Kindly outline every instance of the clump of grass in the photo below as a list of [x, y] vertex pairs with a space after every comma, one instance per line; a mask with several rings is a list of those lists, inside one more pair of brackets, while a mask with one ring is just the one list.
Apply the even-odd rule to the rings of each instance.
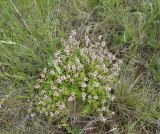
[[159, 100], [159, 94], [154, 93], [154, 88], [148, 85], [152, 83], [144, 82], [142, 84], [142, 79], [144, 79], [144, 75], [140, 73], [138, 77], [135, 72], [136, 71], [134, 66], [132, 65], [134, 64], [129, 64], [122, 70], [126, 72], [124, 72], [120, 79], [121, 83], [117, 85], [116, 91], [116, 100], [113, 105], [113, 109], [116, 109], [115, 117], [116, 123], [121, 127], [118, 127], [118, 132], [120, 133], [127, 132], [125, 133], [137, 132], [146, 133], [150, 132], [155, 133], [157, 132], [157, 120], [159, 117], [158, 105], [157, 104]]

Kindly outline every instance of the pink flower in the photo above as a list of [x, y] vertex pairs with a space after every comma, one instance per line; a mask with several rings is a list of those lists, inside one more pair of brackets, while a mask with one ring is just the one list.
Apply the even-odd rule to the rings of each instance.
[[59, 77], [57, 80], [57, 83], [61, 83], [61, 79]]
[[55, 90], [55, 86], [52, 85], [51, 88], [53, 90]]
[[63, 81], [67, 79], [66, 78], [65, 76], [61, 76], [61, 78], [59, 78]]
[[88, 81], [89, 80], [86, 76], [84, 79], [84, 81]]
[[85, 36], [85, 44], [88, 48], [88, 46], [90, 42], [90, 40], [88, 36]]
[[82, 100], [84, 101], [86, 98], [86, 93], [83, 92], [82, 95]]
[[40, 74], [41, 78], [45, 78], [45, 74]]
[[93, 75], [95, 78], [98, 74], [97, 71], [94, 71]]
[[107, 56], [109, 59], [110, 61], [112, 58], [112, 54], [109, 52], [107, 55]]
[[120, 59], [118, 60], [119, 64], [122, 64], [124, 62]]
[[93, 98], [96, 100], [98, 100], [98, 96], [96, 94]]
[[71, 67], [68, 63], [67, 68], [69, 71], [71, 68]]
[[58, 92], [61, 92], [59, 93], [63, 92], [63, 89], [59, 89]]
[[105, 41], [102, 41], [101, 46], [103, 47], [107, 46], [106, 45]]
[[47, 72], [47, 68], [44, 68], [43, 71], [43, 73], [46, 73]]
[[99, 87], [100, 83], [99, 85], [99, 82], [94, 82], [94, 86], [97, 87]]
[[108, 93], [109, 91], [110, 93], [111, 89], [110, 87], [106, 87], [105, 89]]
[[40, 88], [40, 85], [37, 84], [33, 87], [36, 89]]
[[59, 105], [58, 109], [59, 108], [61, 110], [65, 108], [65, 106], [66, 105], [63, 104]]
[[73, 96], [70, 96], [68, 99], [68, 101], [73, 101]]
[[72, 36], [75, 36], [77, 34], [76, 30], [72, 30], [71, 33]]
[[84, 91], [82, 94], [82, 97], [86, 97], [86, 93]]
[[99, 41], [103, 40], [102, 39], [102, 35], [99, 35], [98, 38]]
[[55, 96], [59, 96], [59, 94], [56, 90], [54, 93]]
[[83, 82], [81, 86], [84, 88], [87, 86], [85, 82]]
[[72, 65], [72, 70], [75, 71], [76, 71], [76, 66], [74, 65]]
[[80, 63], [80, 62], [79, 58], [77, 58], [75, 59], [76, 63]]
[[55, 74], [55, 71], [54, 70], [50, 70], [50, 74], [53, 75]]

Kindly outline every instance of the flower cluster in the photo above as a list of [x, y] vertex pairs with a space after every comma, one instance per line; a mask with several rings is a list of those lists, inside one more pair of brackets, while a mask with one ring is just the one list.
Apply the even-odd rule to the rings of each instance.
[[110, 93], [114, 83], [118, 81], [117, 79], [120, 69], [120, 65], [122, 64], [122, 60], [116, 58], [116, 56], [109, 51], [106, 46], [105, 41], [102, 40], [102, 36], [100, 35], [97, 40], [93, 42], [87, 34], [83, 39], [79, 40], [76, 39], [77, 32], [74, 29], [71, 34], [67, 40], [63, 40], [62, 43], [63, 44], [62, 48], [54, 53], [53, 59], [49, 60], [48, 67], [43, 69], [40, 75], [40, 79], [36, 83], [34, 87], [38, 92], [37, 97], [37, 101], [36, 105], [38, 110], [46, 115], [55, 116], [58, 114], [62, 114], [69, 113], [74, 106], [83, 115], [87, 115], [93, 113], [106, 112], [110, 112], [109, 107], [110, 102], [114, 100], [115, 96]]

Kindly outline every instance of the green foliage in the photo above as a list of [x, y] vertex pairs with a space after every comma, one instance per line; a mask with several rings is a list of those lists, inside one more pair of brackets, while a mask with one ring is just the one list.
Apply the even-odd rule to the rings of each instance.
[[[54, 57], [49, 59], [49, 67], [43, 69], [40, 75], [41, 79], [39, 79], [35, 85], [35, 89], [37, 90], [38, 94], [36, 98], [36, 102], [38, 111], [43, 114], [53, 116], [57, 116], [57, 114], [70, 114], [74, 112], [79, 113], [82, 115], [93, 115], [97, 116], [98, 113], [104, 113], [104, 116], [108, 111], [108, 115], [111, 114], [109, 107], [111, 100], [114, 101], [114, 95], [110, 94], [111, 89], [113, 84], [118, 82], [117, 76], [120, 70], [120, 65], [122, 64], [122, 60], [116, 59], [115, 55], [109, 52], [105, 46], [105, 42], [101, 40], [102, 36], [99, 36], [99, 41], [94, 44], [90, 43], [93, 41], [87, 36], [84, 37], [83, 42], [76, 40], [76, 35], [77, 35], [76, 31], [72, 31], [71, 35], [70, 35], [68, 40], [65, 40], [61, 43], [65, 43], [62, 46], [64, 50], [60, 50], [54, 53]], [[81, 106], [78, 105], [81, 104]]]
[[100, 1], [98, 0], [88, 0], [88, 3], [89, 7], [93, 8], [92, 9], [99, 5], [100, 3]]
[[76, 127], [66, 127], [67, 134], [81, 134], [82, 132], [82, 130], [80, 128]]

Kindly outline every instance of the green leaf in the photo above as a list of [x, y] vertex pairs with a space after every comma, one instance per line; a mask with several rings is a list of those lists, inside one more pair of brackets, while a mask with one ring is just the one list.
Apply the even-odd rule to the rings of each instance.
[[55, 59], [54, 61], [52, 57], [49, 58], [49, 63], [51, 63], [55, 68], [59, 75], [60, 74], [62, 73], [60, 68], [56, 62], [55, 63]]
[[60, 68], [54, 60], [53, 59], [53, 64], [56, 70], [60, 75], [61, 73], [61, 69]]

